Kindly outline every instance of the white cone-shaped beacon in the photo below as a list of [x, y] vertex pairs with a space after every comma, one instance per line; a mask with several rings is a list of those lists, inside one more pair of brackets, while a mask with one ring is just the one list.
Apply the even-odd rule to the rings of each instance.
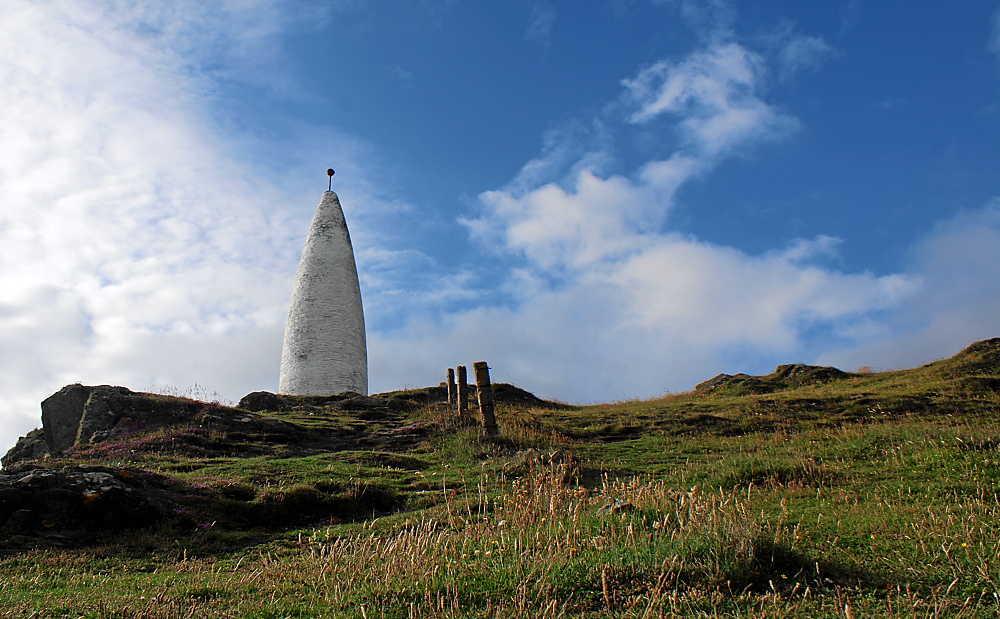
[[294, 395], [331, 395], [349, 391], [367, 395], [368, 386], [366, 336], [361, 295], [354, 254], [344, 214], [337, 193], [327, 190], [323, 195], [311, 224], [296, 276], [285, 329], [279, 380], [279, 393]]

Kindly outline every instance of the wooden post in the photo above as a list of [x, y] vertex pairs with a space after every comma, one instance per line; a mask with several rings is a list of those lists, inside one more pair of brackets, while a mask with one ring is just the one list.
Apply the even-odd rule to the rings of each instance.
[[461, 414], [468, 412], [468, 395], [467, 370], [465, 366], [457, 366], [457, 399], [458, 413]]
[[495, 418], [491, 384], [488, 365], [486, 361], [474, 362], [474, 369], [477, 388], [479, 405], [485, 431], [487, 435], [496, 435], [498, 430]]
[[455, 372], [453, 368], [448, 368], [447, 373], [447, 401], [449, 406], [454, 405], [456, 401], [456, 391]]

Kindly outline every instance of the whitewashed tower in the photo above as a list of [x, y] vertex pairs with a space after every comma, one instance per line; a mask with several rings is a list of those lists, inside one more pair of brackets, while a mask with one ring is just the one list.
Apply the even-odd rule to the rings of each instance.
[[[337, 194], [328, 186], [328, 191], [324, 192], [311, 224], [296, 276], [286, 324], [280, 370], [279, 393], [295, 395], [330, 395], [350, 391], [368, 395], [366, 335], [361, 295], [353, 249], [343, 211]], [[331, 168], [327, 172], [331, 182], [334, 172]]]

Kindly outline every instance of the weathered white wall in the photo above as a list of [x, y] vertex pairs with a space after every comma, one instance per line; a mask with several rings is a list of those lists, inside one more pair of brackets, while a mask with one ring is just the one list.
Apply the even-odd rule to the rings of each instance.
[[323, 195], [312, 222], [298, 269], [286, 324], [280, 370], [279, 393], [298, 395], [329, 395], [350, 391], [368, 395], [366, 338], [361, 294], [353, 250], [343, 211], [336, 193], [327, 190]]

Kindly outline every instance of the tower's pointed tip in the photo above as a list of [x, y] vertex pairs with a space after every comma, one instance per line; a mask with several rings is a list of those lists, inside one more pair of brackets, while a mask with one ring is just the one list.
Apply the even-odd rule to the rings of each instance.
[[332, 191], [332, 177], [333, 177], [335, 173], [334, 169], [330, 168], [328, 170], [327, 168], [328, 182], [328, 188], [327, 192]]

